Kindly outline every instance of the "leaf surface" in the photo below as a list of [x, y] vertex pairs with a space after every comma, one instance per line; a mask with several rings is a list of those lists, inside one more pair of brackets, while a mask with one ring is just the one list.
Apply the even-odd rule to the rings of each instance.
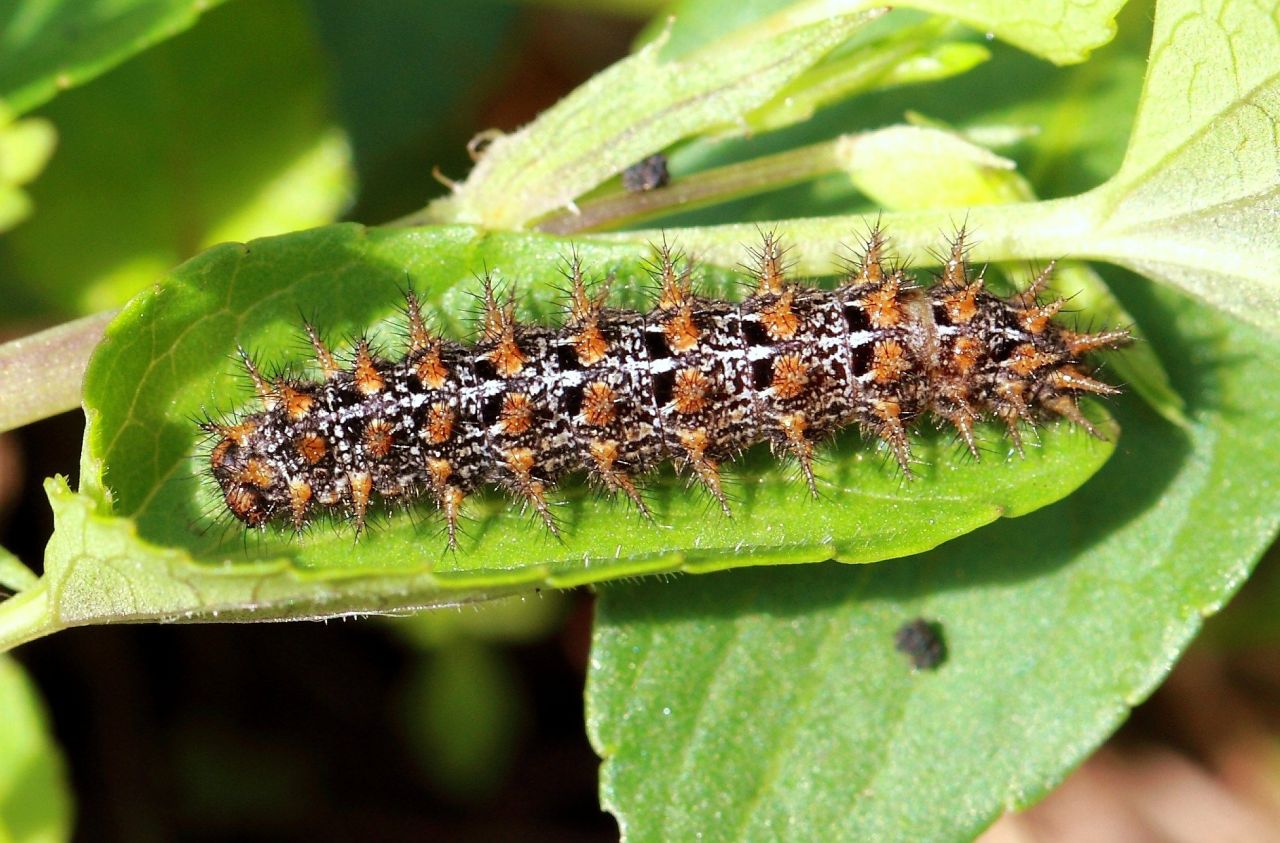
[[1111, 260], [1158, 281], [1174, 285], [1231, 314], [1274, 332], [1280, 332], [1280, 283], [1274, 268], [1280, 264], [1280, 235], [1276, 222], [1280, 207], [1280, 6], [1254, 2], [1201, 3], [1196, 0], [1163, 0], [1157, 17], [1148, 75], [1128, 152], [1118, 175], [1092, 195], [1097, 222], [1081, 239], [1081, 247], [1093, 256]]
[[344, 135], [333, 120], [322, 58], [304, 10], [292, 2], [265, 0], [254, 6], [250, 27], [235, 5], [213, 11], [199, 26], [127, 63], [91, 85], [56, 99], [42, 114], [60, 130], [60, 147], [45, 173], [28, 190], [39, 212], [7, 238], [8, 257], [34, 293], [65, 312], [91, 312], [116, 307], [184, 259], [213, 244], [294, 230], [333, 221], [351, 193], [350, 153]]
[[[1024, 50], [1060, 64], [1084, 61], [1091, 51], [1106, 44], [1115, 34], [1115, 15], [1127, 0], [908, 0], [893, 7], [918, 9], [958, 19], [980, 32], [988, 32]], [[675, 19], [671, 50], [682, 52], [710, 42], [726, 30], [791, 7], [804, 6], [792, 0], [678, 0], [669, 11]], [[650, 36], [656, 31], [651, 25]]]
[[[311, 616], [455, 602], [535, 585], [564, 586], [641, 574], [839, 559], [863, 563], [918, 552], [1001, 517], [1026, 513], [1066, 495], [1099, 468], [1114, 447], [1067, 426], [1050, 426], [1025, 459], [1005, 458], [1009, 446], [992, 431], [983, 431], [989, 458], [975, 463], [945, 436], [919, 438], [920, 479], [908, 484], [884, 457], [851, 433], [839, 438], [819, 466], [822, 499], [811, 501], [791, 469], [757, 448], [733, 466], [734, 518], [711, 517], [706, 495], [667, 471], [654, 476], [651, 490], [657, 525], [643, 521], [627, 504], [571, 483], [558, 492], [555, 510], [565, 529], [560, 542], [497, 493], [474, 498], [459, 552], [447, 553], [439, 519], [428, 504], [411, 513], [383, 513], [357, 543], [346, 526], [321, 521], [301, 537], [283, 530], [247, 531], [231, 518], [203, 473], [208, 457], [194, 420], [204, 412], [231, 413], [253, 402], [233, 353], [237, 342], [252, 350], [268, 369], [300, 363], [300, 313], [307, 313], [335, 338], [369, 328], [390, 352], [398, 341], [396, 315], [407, 282], [428, 302], [435, 322], [456, 336], [467, 333], [480, 273], [486, 267], [505, 279], [520, 279], [524, 316], [544, 319], [559, 307], [560, 261], [569, 244], [539, 235], [483, 234], [469, 228], [373, 230], [344, 225], [213, 249], [181, 267], [152, 292], [135, 300], [109, 329], [86, 374], [87, 443], [80, 496], [50, 485], [59, 525], [46, 556], [42, 595], [24, 593], [29, 606], [46, 599], [45, 614], [56, 625], [169, 616]], [[575, 244], [596, 277], [614, 273], [618, 305], [643, 306], [650, 282], [641, 265], [647, 246]], [[722, 294], [735, 287], [738, 275], [708, 268], [708, 290]]]
[[27, 112], [54, 97], [58, 92], [87, 81], [142, 50], [192, 26], [202, 12], [218, 4], [221, 0], [67, 0], [12, 0], [0, 8], [0, 100], [16, 113]]
[[15, 843], [54, 843], [69, 839], [72, 825], [72, 802], [66, 781], [62, 756], [53, 739], [36, 689], [18, 663], [8, 656], [0, 655], [0, 840]]

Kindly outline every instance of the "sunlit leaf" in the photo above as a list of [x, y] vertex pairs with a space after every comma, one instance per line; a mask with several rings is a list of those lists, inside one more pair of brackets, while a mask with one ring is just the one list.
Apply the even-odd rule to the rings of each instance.
[[1280, 283], [1274, 268], [1280, 264], [1280, 238], [1276, 224], [1280, 201], [1280, 6], [1251, 3], [1203, 4], [1194, 0], [1163, 0], [1157, 19], [1148, 76], [1127, 156], [1117, 177], [1092, 195], [1096, 225], [1082, 237], [1082, 249], [1151, 278], [1174, 285], [1235, 316], [1280, 333]]
[[61, 754], [51, 735], [42, 706], [35, 688], [18, 663], [7, 656], [0, 654], [0, 840], [15, 843], [57, 843], [70, 839], [72, 819], [72, 801], [67, 785]]
[[520, 131], [493, 139], [465, 183], [450, 197], [433, 205], [432, 214], [435, 220], [479, 224], [494, 228], [516, 228], [570, 202], [640, 159], [702, 130], [730, 123], [761, 104], [875, 17], [877, 12], [842, 12], [842, 6], [860, 9], [857, 0], [846, 0], [821, 7], [832, 12], [830, 19], [816, 12], [778, 22], [776, 26], [735, 32], [722, 43], [677, 60], [660, 59], [661, 39], [603, 71]]
[[[1060, 64], [1084, 61], [1091, 51], [1105, 45], [1116, 33], [1114, 17], [1126, 0], [952, 0], [907, 0], [891, 6], [923, 10], [962, 21], [980, 32], [988, 32], [1024, 50]], [[669, 8], [676, 21], [672, 47], [682, 52], [707, 43], [726, 30], [791, 7], [804, 6], [794, 0], [679, 0]]]
[[[882, 454], [848, 431], [825, 455], [818, 468], [822, 498], [810, 500], [791, 468], [758, 449], [733, 466], [734, 518], [708, 517], [708, 497], [666, 471], [654, 478], [651, 494], [657, 524], [645, 522], [627, 504], [570, 482], [555, 495], [564, 535], [558, 540], [496, 493], [474, 499], [458, 552], [447, 552], [440, 522], [428, 503], [415, 518], [395, 511], [381, 516], [358, 542], [344, 525], [321, 522], [301, 537], [286, 530], [250, 531], [228, 517], [218, 494], [202, 476], [207, 459], [196, 420], [203, 412], [230, 413], [253, 402], [233, 351], [238, 343], [252, 349], [267, 368], [299, 364], [299, 313], [306, 312], [333, 336], [349, 336], [366, 327], [394, 349], [403, 287], [412, 282], [441, 325], [456, 335], [466, 333], [481, 271], [487, 268], [505, 279], [520, 279], [525, 316], [545, 318], [559, 306], [560, 267], [570, 245], [544, 236], [483, 234], [468, 228], [373, 230], [344, 225], [214, 249], [179, 268], [152, 293], [136, 299], [110, 328], [87, 373], [85, 399], [90, 422], [80, 497], [56, 483], [49, 487], [58, 523], [40, 586], [23, 593], [34, 616], [56, 626], [144, 617], [305, 617], [473, 600], [532, 585], [564, 586], [640, 574], [821, 561], [869, 562], [915, 553], [996, 519], [1030, 512], [1067, 494], [1098, 469], [1113, 447], [1066, 425], [1049, 426], [1024, 459], [1002, 457], [1009, 449], [997, 430], [982, 431], [989, 458], [976, 463], [945, 436], [920, 437], [920, 478], [908, 484]], [[585, 240], [576, 244], [583, 261], [599, 277], [611, 272], [619, 305], [644, 306], [650, 281], [643, 268], [647, 245], [601, 246]], [[708, 291], [734, 291], [738, 276], [708, 267]], [[4, 604], [0, 604], [0, 643], [5, 639]]]

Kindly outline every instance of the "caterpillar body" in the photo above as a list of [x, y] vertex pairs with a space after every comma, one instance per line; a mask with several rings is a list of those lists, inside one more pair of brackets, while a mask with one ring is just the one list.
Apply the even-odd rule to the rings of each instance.
[[455, 546], [465, 497], [486, 484], [500, 486], [532, 507], [553, 532], [559, 529], [548, 494], [564, 476], [583, 471], [606, 490], [626, 495], [643, 514], [650, 512], [636, 480], [668, 460], [697, 477], [728, 514], [721, 464], [759, 442], [797, 463], [812, 494], [818, 493], [812, 469], [817, 444], [850, 424], [883, 441], [908, 477], [911, 472], [909, 428], [925, 417], [951, 426], [976, 458], [974, 426], [987, 418], [1004, 422], [1015, 449], [1021, 450], [1020, 426], [1059, 417], [1099, 435], [1077, 405], [1081, 394], [1113, 395], [1118, 389], [1097, 379], [1084, 363], [1087, 353], [1127, 343], [1128, 331], [1078, 332], [1054, 321], [1064, 302], [1041, 300], [1052, 265], [1024, 292], [1005, 299], [990, 293], [967, 265], [964, 232], [954, 237], [936, 283], [926, 287], [891, 262], [881, 231], [874, 230], [839, 286], [824, 290], [789, 280], [784, 249], [771, 233], [748, 255], [755, 291], [740, 303], [695, 295], [692, 265], [666, 244], [657, 248], [651, 269], [658, 295], [648, 313], [608, 307], [607, 282], [590, 285], [576, 256], [568, 262], [567, 318], [559, 328], [518, 323], [513, 302], [484, 277], [479, 335], [473, 346], [449, 341], [429, 331], [415, 295], [406, 294], [407, 347], [398, 360], [383, 359], [362, 339], [348, 361], [340, 360], [307, 324], [318, 377], [266, 377], [248, 354], [242, 354], [261, 408], [202, 425], [213, 439], [208, 465], [229, 513], [251, 527], [280, 523], [300, 530], [319, 513], [341, 514], [362, 530], [373, 502], [431, 500], [444, 516], [449, 546]]

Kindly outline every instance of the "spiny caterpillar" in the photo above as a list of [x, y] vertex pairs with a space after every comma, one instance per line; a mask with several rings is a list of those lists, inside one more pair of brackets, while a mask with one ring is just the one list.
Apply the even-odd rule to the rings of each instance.
[[1024, 292], [1004, 300], [990, 293], [967, 266], [964, 232], [957, 234], [936, 284], [925, 289], [887, 258], [885, 239], [877, 228], [837, 288], [819, 289], [788, 281], [785, 251], [770, 233], [749, 254], [757, 289], [740, 304], [694, 294], [692, 265], [664, 243], [649, 269], [659, 290], [655, 307], [645, 314], [606, 306], [607, 282], [589, 286], [577, 256], [568, 261], [567, 321], [558, 329], [517, 323], [512, 296], [500, 297], [488, 276], [484, 277], [479, 337], [472, 347], [448, 341], [429, 331], [415, 295], [406, 294], [407, 350], [398, 362], [381, 359], [362, 338], [345, 366], [307, 324], [320, 379], [266, 378], [246, 353], [241, 353], [263, 409], [226, 421], [204, 422], [215, 441], [208, 461], [229, 513], [251, 527], [282, 520], [301, 531], [317, 511], [338, 512], [362, 529], [373, 497], [410, 503], [428, 495], [445, 516], [449, 547], [455, 547], [464, 498], [486, 484], [498, 485], [533, 507], [552, 532], [559, 530], [547, 494], [564, 475], [584, 471], [607, 491], [625, 494], [645, 516], [650, 514], [635, 478], [670, 460], [692, 473], [729, 513], [720, 473], [720, 463], [763, 441], [798, 464], [812, 494], [818, 493], [812, 469], [815, 446], [848, 424], [884, 441], [907, 476], [911, 475], [908, 427], [926, 414], [953, 427], [976, 458], [974, 425], [984, 419], [1002, 420], [1014, 447], [1021, 453], [1020, 425], [1059, 416], [1098, 436], [1077, 405], [1080, 394], [1112, 395], [1119, 390], [1096, 379], [1082, 365], [1085, 353], [1126, 343], [1125, 329], [1083, 334], [1053, 322], [1064, 301], [1040, 302], [1052, 265]]

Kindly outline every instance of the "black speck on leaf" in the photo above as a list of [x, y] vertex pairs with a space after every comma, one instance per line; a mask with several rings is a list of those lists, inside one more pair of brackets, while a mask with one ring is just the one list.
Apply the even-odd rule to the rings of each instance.
[[895, 634], [895, 648], [909, 656], [915, 669], [920, 670], [934, 670], [945, 660], [947, 655], [945, 642], [940, 623], [922, 618], [917, 618], [903, 624]]

